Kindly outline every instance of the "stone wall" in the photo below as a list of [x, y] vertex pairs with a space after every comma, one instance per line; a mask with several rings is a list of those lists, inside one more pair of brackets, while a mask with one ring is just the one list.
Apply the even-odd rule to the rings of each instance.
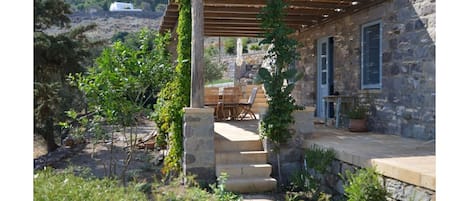
[[183, 133], [184, 137], [183, 142], [184, 149], [183, 162], [183, 169], [184, 175], [197, 175], [196, 180], [203, 186], [208, 186], [216, 181], [215, 168], [215, 157], [214, 134], [214, 127], [213, 108], [184, 108], [184, 124]]
[[[316, 44], [318, 39], [325, 37], [333, 37], [334, 43], [333, 61], [334, 67], [334, 90], [342, 94], [356, 95], [362, 93], [369, 92], [375, 95], [375, 104], [372, 110], [372, 115], [369, 119], [369, 127], [372, 131], [389, 134], [395, 134], [407, 137], [429, 140], [435, 139], [435, 30], [435, 0], [391, 0], [336, 20], [331, 21], [321, 26], [310, 28], [294, 34], [295, 38], [302, 44], [298, 49], [301, 58], [296, 64], [298, 70], [305, 73], [304, 78], [299, 81], [293, 93], [298, 103], [307, 106], [316, 106], [316, 91], [317, 69]], [[382, 39], [382, 88], [378, 90], [361, 90], [360, 81], [360, 47], [361, 25], [377, 20], [381, 20], [383, 26]]]
[[[405, 201], [409, 200], [428, 201], [434, 201], [436, 195], [434, 190], [428, 189], [411, 184], [388, 177], [382, 176], [381, 179], [386, 189], [389, 194], [387, 201]], [[321, 189], [329, 194], [333, 195], [334, 200], [341, 200], [344, 196], [344, 191], [343, 182], [339, 175], [344, 175], [347, 170], [352, 172], [360, 167], [338, 160], [334, 160], [330, 166], [328, 167], [327, 171], [324, 175], [319, 173], [313, 169], [308, 169], [309, 173], [317, 178], [322, 178]]]

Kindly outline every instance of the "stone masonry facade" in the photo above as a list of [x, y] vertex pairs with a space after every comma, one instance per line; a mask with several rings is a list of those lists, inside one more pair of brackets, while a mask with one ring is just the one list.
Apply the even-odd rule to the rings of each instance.
[[[389, 0], [374, 6], [329, 22], [320, 26], [306, 29], [293, 34], [300, 44], [298, 50], [300, 57], [296, 64], [297, 69], [306, 75], [298, 82], [293, 94], [299, 104], [306, 106], [315, 106], [317, 101], [316, 91], [317, 87], [317, 41], [322, 37], [333, 37], [333, 89], [341, 94], [356, 95], [367, 93], [373, 94], [374, 102], [368, 122], [370, 131], [426, 140], [435, 140], [435, 43], [436, 39], [435, 24], [435, 0]], [[378, 20], [382, 23], [382, 68], [381, 89], [369, 90], [362, 90], [360, 85], [361, 61], [361, 25]]]
[[[388, 177], [382, 176], [380, 178], [387, 192], [389, 193], [387, 197], [387, 201], [406, 201], [410, 200], [421, 201], [436, 201], [436, 194], [434, 190], [421, 187]], [[313, 169], [308, 169], [309, 173], [317, 178], [321, 178], [321, 189], [330, 194], [333, 195], [333, 200], [340, 200], [344, 199], [344, 182], [339, 175], [345, 175], [347, 171], [355, 172], [355, 170], [360, 168], [360, 167], [338, 160], [334, 160], [327, 170], [325, 174], [321, 174]]]
[[215, 174], [215, 160], [214, 131], [214, 127], [213, 108], [184, 108], [184, 125], [183, 132], [184, 138], [183, 143], [184, 147], [183, 164], [183, 169], [184, 175], [196, 175], [196, 180], [203, 186], [208, 186], [216, 181]]

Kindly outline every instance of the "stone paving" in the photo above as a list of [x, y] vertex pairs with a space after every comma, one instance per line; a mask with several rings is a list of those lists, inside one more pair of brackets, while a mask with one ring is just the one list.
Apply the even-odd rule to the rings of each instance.
[[[425, 141], [401, 137], [395, 135], [381, 134], [369, 132], [363, 133], [353, 133], [346, 130], [315, 125], [315, 131], [309, 135], [305, 136], [303, 148], [310, 148], [313, 144], [325, 147], [333, 148], [338, 154], [337, 159], [362, 167], [370, 166], [372, 164], [377, 166], [377, 170], [381, 172], [386, 176], [430, 189], [435, 190], [435, 140]], [[244, 137], [252, 138], [259, 137], [257, 133], [258, 120], [251, 120], [249, 121], [233, 121], [215, 122], [215, 132], [228, 138], [237, 139], [241, 139]]]

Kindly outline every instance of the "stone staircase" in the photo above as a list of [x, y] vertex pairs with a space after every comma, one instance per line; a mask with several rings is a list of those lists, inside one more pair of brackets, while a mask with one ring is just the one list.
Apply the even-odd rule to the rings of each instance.
[[273, 178], [270, 177], [272, 166], [267, 163], [267, 153], [263, 148], [262, 143], [258, 136], [248, 136], [245, 138], [240, 137], [241, 133], [236, 133], [240, 135], [235, 139], [230, 139], [221, 135], [215, 135], [216, 170], [217, 178], [223, 172], [228, 173], [228, 178], [226, 182], [226, 190], [239, 193], [255, 193], [275, 190], [278, 182]]

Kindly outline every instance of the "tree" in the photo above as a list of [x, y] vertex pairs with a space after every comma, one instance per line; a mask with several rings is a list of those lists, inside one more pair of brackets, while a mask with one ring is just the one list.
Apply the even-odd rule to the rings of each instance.
[[[139, 32], [138, 48], [136, 50], [132, 45], [127, 46], [120, 41], [115, 42], [111, 48], [107, 48], [102, 52], [101, 56], [96, 59], [96, 65], [90, 68], [88, 72], [76, 74], [73, 79], [80, 89], [86, 96], [89, 109], [95, 117], [103, 117], [107, 124], [120, 126], [123, 130], [123, 134], [126, 135], [126, 127], [131, 127], [130, 132], [130, 147], [122, 174], [122, 178], [125, 184], [125, 172], [132, 158], [134, 148], [137, 142], [132, 127], [136, 126], [138, 115], [142, 113], [149, 100], [156, 95], [158, 90], [168, 83], [172, 76], [171, 61], [171, 57], [167, 48], [169, 41], [169, 34], [161, 35], [157, 34], [152, 42], [148, 29], [144, 29]], [[109, 167], [110, 174], [114, 163], [111, 156]], [[111, 137], [111, 154], [113, 146], [112, 135]]]
[[212, 62], [211, 59], [205, 56], [204, 59], [205, 66], [204, 67], [204, 79], [205, 83], [208, 83], [222, 78], [223, 76], [223, 71], [227, 70], [226, 69], [225, 67], [217, 63]]
[[88, 47], [89, 48], [97, 44], [89, 42], [83, 33], [95, 27], [95, 25], [91, 25], [74, 29], [65, 33], [54, 36], [45, 34], [44, 30], [53, 26], [57, 26], [61, 28], [69, 27], [70, 20], [66, 15], [71, 13], [69, 5], [62, 0], [34, 0], [34, 93], [34, 132], [42, 136], [47, 143], [47, 148], [48, 152], [53, 151], [59, 147], [55, 141], [55, 137], [58, 132], [54, 129], [56, 124], [65, 117], [64, 111], [68, 110], [73, 107], [80, 108], [79, 100], [81, 99], [76, 89], [67, 84], [66, 76], [71, 73], [81, 72], [85, 70], [83, 63], [89, 55]]

